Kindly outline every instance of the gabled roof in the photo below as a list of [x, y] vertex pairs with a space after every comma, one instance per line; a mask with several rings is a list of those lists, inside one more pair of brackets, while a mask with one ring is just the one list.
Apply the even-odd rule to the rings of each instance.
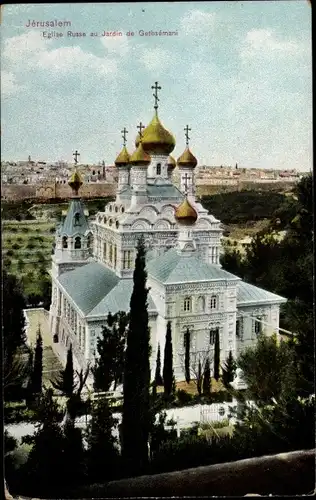
[[167, 200], [182, 201], [184, 198], [184, 196], [178, 188], [174, 185], [170, 183], [164, 183], [166, 182], [160, 183], [156, 182], [155, 184], [147, 184], [147, 194], [149, 198], [163, 198]]
[[263, 289], [242, 281], [240, 281], [237, 286], [237, 306], [246, 305], [277, 303], [286, 303], [287, 299], [271, 292], [267, 291]]
[[[106, 315], [110, 312], [114, 314], [117, 312], [122, 311], [128, 312], [130, 308], [130, 299], [132, 294], [133, 288], [133, 279], [121, 279], [117, 284], [97, 305], [88, 315], [88, 317]], [[152, 312], [157, 310], [149, 292], [148, 297], [148, 311]]]
[[[93, 262], [63, 274], [59, 278], [59, 282], [78, 307], [87, 317], [100, 316], [106, 316], [109, 312], [114, 313], [121, 311], [129, 312], [130, 300], [133, 289], [133, 279], [121, 279], [111, 270], [105, 266], [97, 262]], [[151, 312], [157, 311], [154, 303], [149, 293], [148, 298], [148, 311]]]
[[98, 263], [93, 262], [66, 273], [62, 274], [59, 278], [60, 283], [68, 294], [77, 305], [82, 312], [86, 315], [97, 306], [102, 299], [116, 286], [119, 281], [119, 279], [113, 271]]
[[84, 207], [82, 202], [79, 198], [75, 198], [71, 200], [71, 201], [64, 221], [59, 231], [59, 234], [67, 236], [72, 236], [76, 234], [85, 234], [89, 227], [88, 221], [84, 213]]
[[203, 262], [200, 257], [193, 255], [187, 255], [179, 253], [176, 249], [170, 249], [160, 256], [148, 262], [147, 267], [148, 275], [163, 283], [167, 284], [185, 282], [193, 282], [219, 280], [239, 280], [241, 279], [215, 265], [213, 265]]

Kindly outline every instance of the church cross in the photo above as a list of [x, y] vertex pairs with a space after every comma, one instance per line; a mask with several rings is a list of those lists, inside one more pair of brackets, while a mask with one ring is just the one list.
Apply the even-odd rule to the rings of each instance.
[[127, 140], [126, 135], [128, 132], [125, 127], [124, 127], [122, 131], [121, 130], [123, 141], [123, 146], [127, 146], [126, 145]]
[[155, 82], [155, 85], [150, 88], [156, 91], [155, 92], [153, 95], [155, 99], [155, 103], [154, 107], [157, 111], [158, 107], [158, 103], [159, 101], [158, 94], [158, 90], [161, 90], [161, 88], [162, 87], [158, 86], [158, 82]]
[[187, 193], [188, 189], [188, 182], [191, 178], [189, 177], [187, 173], [183, 176], [185, 188], [185, 192]]
[[142, 138], [142, 131], [145, 127], [142, 123], [141, 121], [137, 127], [138, 131], [139, 129], [139, 136], [141, 140]]
[[79, 163], [78, 162], [78, 156], [80, 156], [80, 155], [76, 149], [75, 153], [73, 153], [74, 158], [75, 160], [75, 164]]
[[189, 131], [191, 131], [191, 127], [190, 129], [188, 125], [187, 124], [185, 128], [184, 128], [186, 140], [186, 144], [188, 147], [189, 143], [189, 139], [190, 141], [189, 135]]

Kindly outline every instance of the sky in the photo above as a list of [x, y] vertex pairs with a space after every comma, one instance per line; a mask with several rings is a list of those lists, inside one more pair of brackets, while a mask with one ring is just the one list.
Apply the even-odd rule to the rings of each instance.
[[[308, 170], [312, 167], [312, 96], [311, 7], [307, 0], [278, 1], [214, 2], [172, 2], [6, 5], [2, 6], [1, 133], [3, 160], [25, 160], [30, 154], [33, 160], [54, 161], [72, 161], [72, 152], [78, 149], [81, 163], [97, 163], [103, 160], [109, 165], [113, 163], [122, 146], [121, 129], [126, 126], [128, 133], [127, 148], [132, 153], [139, 121], [147, 125], [153, 116], [154, 97], [151, 87], [157, 80], [161, 87], [158, 113], [163, 124], [176, 137], [175, 158], [181, 155], [185, 147], [184, 126], [190, 126], [190, 147], [200, 165], [236, 165], [244, 167]], [[32, 26], [32, 22], [51, 21], [71, 21], [71, 26], [53, 27]], [[174, 36], [141, 36], [141, 32], [178, 31]], [[111, 37], [103, 36], [104, 31], [120, 31], [122, 36]], [[68, 31], [87, 34], [80, 37], [69, 36]], [[63, 33], [62, 37], [47, 38], [49, 33]]]

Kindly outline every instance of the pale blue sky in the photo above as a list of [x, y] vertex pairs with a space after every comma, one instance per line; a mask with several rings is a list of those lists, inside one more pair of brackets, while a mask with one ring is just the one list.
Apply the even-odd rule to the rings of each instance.
[[[187, 123], [191, 128], [191, 148], [201, 164], [216, 165], [238, 164], [242, 167], [287, 168], [310, 170], [312, 163], [312, 82], [311, 59], [311, 8], [307, 0], [290, 1], [242, 2], [210, 2], [94, 4], [6, 5], [2, 8], [2, 85], [2, 159], [23, 160], [30, 154], [33, 159], [71, 161], [73, 150], [78, 149], [81, 154], [80, 161], [88, 163], [104, 160], [111, 165], [121, 148], [121, 130], [125, 125], [128, 130], [128, 149], [132, 152], [138, 121], [148, 124], [153, 114], [153, 102], [151, 86], [157, 79], [162, 88], [160, 92], [159, 115], [164, 125], [175, 135], [177, 144], [173, 154], [178, 158], [185, 146], [183, 129]], [[71, 28], [27, 28], [28, 21], [50, 21], [54, 19], [71, 21]], [[91, 32], [101, 33], [105, 30], [135, 31], [135, 37], [90, 37]], [[178, 36], [141, 37], [139, 31], [178, 31]], [[43, 38], [43, 31], [63, 32], [63, 38]], [[67, 30], [87, 33], [85, 38], [67, 38]]]

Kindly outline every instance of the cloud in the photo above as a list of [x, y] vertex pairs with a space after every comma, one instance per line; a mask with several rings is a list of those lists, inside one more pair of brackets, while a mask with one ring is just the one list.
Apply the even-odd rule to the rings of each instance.
[[253, 29], [248, 32], [242, 45], [240, 54], [242, 59], [247, 61], [248, 60], [259, 56], [260, 58], [265, 57], [273, 58], [278, 57], [286, 58], [295, 55], [301, 55], [304, 48], [302, 44], [294, 40], [281, 40], [277, 38], [273, 32], [267, 29]]
[[79, 46], [67, 47], [62, 47], [51, 50], [52, 44], [52, 39], [44, 39], [39, 32], [33, 30], [19, 36], [11, 37], [5, 41], [3, 55], [8, 61], [10, 68], [14, 68], [16, 72], [26, 69], [36, 70], [37, 69], [52, 73], [56, 75], [60, 74], [63, 75], [67, 74], [86, 77], [92, 74], [102, 76], [108, 76], [116, 74], [118, 70], [118, 66], [116, 60], [112, 58], [100, 57], [83, 50]]
[[6, 71], [2, 71], [1, 74], [1, 92], [2, 96], [7, 96], [12, 95], [16, 93], [21, 89], [24, 87], [18, 84], [17, 84], [15, 75], [11, 72]]
[[215, 20], [216, 16], [215, 13], [207, 13], [197, 10], [191, 10], [183, 17], [180, 23], [181, 31], [188, 35], [194, 35], [198, 36], [205, 35], [207, 36], [214, 32], [213, 31], [215, 26]]
[[140, 59], [149, 71], [155, 71], [155, 72], [164, 70], [171, 60], [171, 56], [170, 52], [166, 50], [159, 47], [154, 48], [147, 48], [143, 49], [143, 52]]
[[[130, 44], [128, 38], [125, 34], [122, 34], [122, 36], [112, 37], [102, 37], [100, 41], [110, 54], [116, 54], [121, 56], [125, 56], [130, 50]], [[123, 31], [121, 30], [116, 30], [119, 31]]]
[[38, 58], [37, 65], [41, 69], [64, 73], [73, 73], [84, 74], [87, 72], [92, 71], [101, 75], [109, 75], [117, 72], [117, 64], [115, 60], [98, 57], [90, 53], [83, 51], [80, 47], [77, 46], [73, 47], [64, 47], [40, 53]]

